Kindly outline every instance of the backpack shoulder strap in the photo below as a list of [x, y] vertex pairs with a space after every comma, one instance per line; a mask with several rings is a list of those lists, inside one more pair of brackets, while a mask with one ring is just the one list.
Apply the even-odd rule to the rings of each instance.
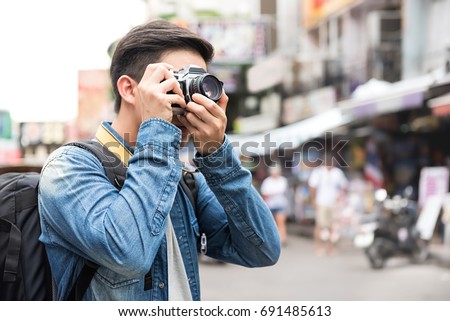
[[1, 232], [4, 228], [7, 232], [9, 229], [9, 238], [7, 247], [5, 260], [3, 274], [2, 278], [3, 282], [15, 282], [17, 277], [19, 262], [20, 258], [21, 238], [21, 232], [16, 225], [3, 218], [0, 218], [0, 230]]
[[86, 261], [80, 273], [77, 278], [75, 283], [66, 299], [68, 301], [81, 301], [90, 283], [96, 272], [99, 267], [99, 265], [91, 261], [87, 260]]
[[118, 157], [117, 157], [107, 148], [102, 145], [97, 141], [93, 140], [89, 140], [85, 141], [72, 142], [65, 145], [68, 146], [76, 146], [84, 149], [90, 152], [96, 156], [99, 160], [103, 167], [106, 175], [111, 183], [119, 190], [122, 188], [126, 175], [127, 168], [123, 164]]
[[[127, 168], [123, 164], [109, 149], [100, 144], [98, 141], [92, 140], [82, 141], [68, 143], [66, 146], [77, 146], [93, 153], [99, 160], [104, 168], [106, 176], [107, 176], [110, 182], [120, 190], [125, 180]], [[196, 203], [198, 191], [194, 175], [197, 170], [190, 170], [183, 168], [182, 178], [180, 181], [183, 190], [188, 197], [195, 211], [196, 209]]]
[[[109, 181], [119, 190], [122, 188], [126, 175], [127, 169], [117, 157], [105, 147], [95, 140], [91, 140], [89, 141], [81, 141], [68, 143], [66, 146], [76, 146], [84, 149], [92, 153], [98, 158], [104, 169]], [[99, 267], [99, 265], [91, 261], [87, 260], [82, 269], [75, 283], [66, 299], [70, 301], [81, 301], [96, 271]]]

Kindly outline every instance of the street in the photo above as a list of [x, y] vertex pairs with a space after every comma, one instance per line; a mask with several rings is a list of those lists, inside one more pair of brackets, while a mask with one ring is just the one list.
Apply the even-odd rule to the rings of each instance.
[[300, 300], [336, 301], [343, 300], [418, 300], [422, 301], [433, 300], [450, 300], [450, 270], [437, 265], [432, 262], [422, 265], [412, 265], [407, 258], [393, 258], [388, 261], [385, 268], [381, 270], [371, 270], [362, 251], [355, 248], [347, 241], [339, 244], [338, 252], [332, 256], [316, 257], [311, 238], [290, 234], [288, 241], [288, 245], [282, 249], [282, 253], [280, 259], [276, 265], [272, 267], [250, 269], [229, 264], [201, 263], [200, 268], [202, 287], [202, 300], [234, 301], [257, 300], [276, 301], [291, 300], [295, 301]]

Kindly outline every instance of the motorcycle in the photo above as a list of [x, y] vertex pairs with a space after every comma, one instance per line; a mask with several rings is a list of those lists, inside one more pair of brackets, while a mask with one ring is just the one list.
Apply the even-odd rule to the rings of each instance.
[[417, 203], [410, 199], [412, 194], [412, 188], [406, 188], [403, 196], [396, 195], [391, 198], [388, 197], [386, 191], [381, 190], [376, 192], [375, 198], [377, 203], [375, 212], [362, 221], [358, 231], [354, 239], [354, 245], [359, 248], [362, 248], [369, 261], [370, 265], [373, 269], [379, 269], [383, 268], [387, 260], [392, 257], [397, 256], [409, 257], [413, 263], [424, 263], [429, 256], [428, 245], [428, 241], [422, 239], [416, 225], [419, 213]]

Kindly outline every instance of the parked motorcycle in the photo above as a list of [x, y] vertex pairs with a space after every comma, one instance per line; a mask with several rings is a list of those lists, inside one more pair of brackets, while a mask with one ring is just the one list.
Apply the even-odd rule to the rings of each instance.
[[416, 227], [419, 212], [418, 207], [416, 202], [410, 199], [412, 194], [412, 188], [406, 188], [403, 196], [397, 195], [391, 198], [387, 197], [386, 191], [377, 191], [378, 195], [376, 195], [377, 205], [377, 210], [373, 214], [362, 221], [358, 232], [354, 239], [354, 245], [359, 248], [363, 248], [371, 267], [375, 269], [380, 269], [384, 267], [386, 261], [390, 258], [396, 256], [400, 256], [409, 257], [413, 263], [421, 263], [425, 262], [429, 255], [428, 246], [428, 241], [422, 239]]

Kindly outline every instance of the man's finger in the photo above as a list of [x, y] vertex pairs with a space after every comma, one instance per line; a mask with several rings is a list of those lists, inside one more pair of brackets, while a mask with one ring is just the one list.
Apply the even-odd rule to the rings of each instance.
[[160, 85], [161, 91], [165, 93], [171, 92], [178, 95], [178, 96], [183, 97], [183, 101], [184, 100], [184, 96], [178, 81], [174, 78], [170, 78], [161, 82]]

